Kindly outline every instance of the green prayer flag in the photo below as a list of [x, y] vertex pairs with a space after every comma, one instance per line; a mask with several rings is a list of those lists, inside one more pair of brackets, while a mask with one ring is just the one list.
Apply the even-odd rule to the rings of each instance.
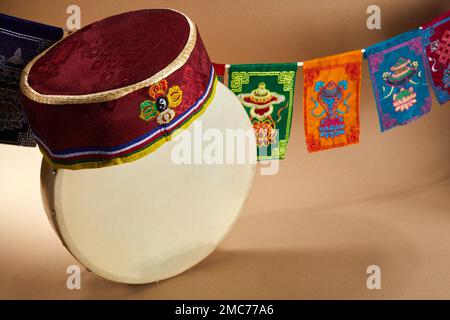
[[258, 150], [258, 160], [284, 159], [286, 154], [292, 119], [294, 90], [297, 67], [297, 63], [282, 63], [280, 64], [247, 64], [231, 65], [229, 69], [229, 87], [237, 96], [243, 105], [252, 123], [255, 133]]

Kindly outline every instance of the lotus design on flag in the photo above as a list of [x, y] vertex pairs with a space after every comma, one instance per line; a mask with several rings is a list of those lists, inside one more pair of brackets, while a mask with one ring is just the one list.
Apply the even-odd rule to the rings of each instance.
[[271, 144], [275, 143], [276, 139], [277, 132], [274, 125], [271, 121], [267, 121], [263, 122], [255, 122], [253, 123], [253, 127], [255, 132], [257, 145], [259, 147], [268, 146]]
[[393, 105], [395, 109], [395, 111], [399, 111], [401, 112], [405, 110], [407, 110], [417, 102], [416, 98], [416, 94], [414, 91], [413, 87], [409, 87], [411, 88], [407, 89], [402, 88], [398, 94], [394, 94], [393, 97]]

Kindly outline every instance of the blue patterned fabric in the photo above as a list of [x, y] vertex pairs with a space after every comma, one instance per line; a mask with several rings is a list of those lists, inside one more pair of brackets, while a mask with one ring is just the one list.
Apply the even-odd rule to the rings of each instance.
[[35, 142], [33, 138], [29, 124], [22, 110], [20, 99], [19, 81], [23, 69], [28, 62], [63, 36], [63, 29], [29, 21], [2, 14], [0, 14], [0, 143], [28, 146], [35, 146]]
[[418, 29], [400, 35], [367, 48], [365, 54], [369, 63], [369, 69], [382, 132], [393, 127], [406, 124], [422, 116], [431, 110], [431, 99], [428, 87], [425, 68], [426, 60], [423, 50], [421, 34]]

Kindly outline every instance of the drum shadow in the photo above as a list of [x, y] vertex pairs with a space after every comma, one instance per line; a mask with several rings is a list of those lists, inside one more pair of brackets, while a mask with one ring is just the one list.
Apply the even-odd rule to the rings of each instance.
[[[415, 271], [421, 262], [417, 250], [409, 236], [387, 222], [374, 220], [369, 216], [364, 217], [357, 209], [337, 208], [333, 210], [314, 211], [282, 210], [275, 212], [261, 212], [256, 216], [244, 216], [220, 248], [201, 263], [178, 277], [161, 282], [150, 290], [133, 294], [130, 298], [171, 299], [360, 299], [365, 298], [380, 299], [401, 297], [413, 285]], [[382, 272], [382, 290], [368, 290], [367, 285], [367, 268], [371, 265], [378, 265]], [[231, 246], [237, 249], [226, 249]], [[354, 210], [357, 214], [351, 215]]]
[[[172, 292], [172, 298], [179, 299], [336, 299], [384, 298], [387, 289], [393, 297], [408, 284], [409, 277], [395, 279], [397, 286], [389, 286], [381, 291], [368, 289], [366, 285], [367, 277], [366, 268], [375, 261], [379, 264], [383, 272], [383, 283], [392, 283], [393, 277], [388, 271], [392, 265], [393, 256], [376, 248], [365, 247], [347, 248], [336, 248], [284, 250], [253, 250], [231, 251], [219, 250], [201, 265], [181, 277], [180, 281], [184, 281], [193, 289], [186, 293], [182, 291]], [[169, 292], [164, 296], [169, 298]]]
[[[200, 263], [178, 276], [152, 284], [130, 285], [115, 283], [104, 279], [82, 268], [82, 290], [68, 290], [65, 283], [67, 276], [64, 271], [68, 265], [78, 263], [55, 241], [48, 242], [51, 247], [36, 249], [32, 256], [3, 260], [2, 265], [14, 280], [1, 297], [8, 299], [16, 297], [56, 299], [359, 299], [366, 298], [377, 299], [398, 298], [408, 293], [414, 278], [415, 270], [421, 265], [417, 250], [408, 238], [388, 223], [381, 223], [367, 217], [349, 215], [346, 209], [334, 210], [325, 209], [316, 211], [282, 210], [275, 212], [260, 212], [256, 215], [241, 217], [233, 230], [218, 249]], [[372, 264], [380, 265], [382, 272], [382, 290], [369, 290], [366, 285], [368, 275], [365, 270]], [[42, 259], [42, 254], [52, 260]]]
[[[176, 277], [150, 285], [133, 286], [128, 295], [121, 296], [121, 298], [140, 299], [362, 299], [367, 298], [374, 299], [395, 298], [407, 287], [410, 280], [411, 270], [403, 274], [389, 271], [395, 259], [403, 259], [405, 254], [393, 257], [366, 247], [353, 249], [335, 248], [331, 250], [261, 250], [257, 251], [249, 250], [238, 250], [234, 251], [218, 250], [202, 263], [188, 271]], [[366, 285], [367, 278], [366, 269], [376, 259], [383, 271], [382, 284], [386, 283], [381, 290], [369, 290]]]
[[[98, 277], [90, 279], [89, 288], [82, 298], [161, 299], [368, 299], [398, 298], [408, 294], [414, 278], [415, 271], [421, 263], [415, 247], [407, 236], [401, 234], [396, 228], [369, 218], [346, 215], [347, 210], [338, 210], [334, 212], [327, 210], [311, 212], [295, 211], [262, 212], [255, 216], [243, 216], [221, 247], [200, 263], [178, 276], [151, 285], [119, 285], [112, 288], [111, 283]], [[367, 285], [367, 267], [374, 264], [380, 266], [382, 273], [382, 290], [368, 290]], [[105, 290], [98, 290], [103, 286]]]

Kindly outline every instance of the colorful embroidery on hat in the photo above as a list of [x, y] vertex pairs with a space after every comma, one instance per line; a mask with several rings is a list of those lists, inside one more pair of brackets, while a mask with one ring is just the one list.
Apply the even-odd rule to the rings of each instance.
[[176, 112], [172, 109], [177, 107], [181, 104], [183, 93], [179, 86], [175, 85], [168, 89], [168, 83], [166, 79], [163, 80], [151, 85], [148, 90], [151, 100], [145, 100], [140, 105], [140, 118], [146, 121], [150, 121], [156, 117], [158, 124], [166, 124], [171, 122], [174, 119]]
[[[171, 140], [178, 133], [182, 131], [178, 129], [186, 128], [204, 112], [212, 101], [215, 96], [217, 80], [211, 67], [208, 83], [201, 96], [196, 99], [194, 103], [189, 105], [184, 111], [179, 111], [175, 119], [169, 124], [163, 127], [157, 125], [144, 135], [128, 143], [112, 148], [104, 148], [72, 150], [56, 154], [50, 150], [43, 140], [36, 136], [40, 148], [47, 161], [51, 163], [54, 168], [78, 169], [91, 168], [98, 168], [107, 166], [120, 164], [136, 160], [156, 150], [166, 142]], [[178, 93], [178, 89], [172, 90], [171, 100], [175, 105], [182, 100], [180, 95], [174, 93]], [[149, 103], [155, 101], [149, 100], [145, 100]]]

